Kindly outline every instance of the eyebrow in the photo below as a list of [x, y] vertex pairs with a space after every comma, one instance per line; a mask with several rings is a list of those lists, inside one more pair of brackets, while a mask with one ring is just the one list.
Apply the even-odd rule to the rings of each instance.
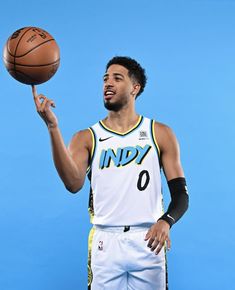
[[[113, 73], [114, 76], [120, 76], [124, 78], [124, 75], [120, 73]], [[107, 73], [105, 73], [103, 77], [104, 78], [110, 75]]]

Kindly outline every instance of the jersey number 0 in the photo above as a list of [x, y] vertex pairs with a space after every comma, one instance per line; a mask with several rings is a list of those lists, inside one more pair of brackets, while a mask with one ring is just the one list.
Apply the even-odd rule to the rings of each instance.
[[[144, 170], [140, 172], [137, 184], [137, 188], [141, 191], [145, 190], [146, 189], [148, 185], [150, 180], [150, 176], [148, 171], [146, 170]], [[143, 180], [145, 176], [145, 181], [143, 185]]]

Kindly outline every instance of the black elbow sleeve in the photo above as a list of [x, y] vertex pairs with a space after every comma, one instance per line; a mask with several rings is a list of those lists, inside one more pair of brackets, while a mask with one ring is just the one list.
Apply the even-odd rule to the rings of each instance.
[[166, 212], [163, 216], [160, 217], [160, 220], [165, 220], [170, 226], [170, 227], [180, 219], [187, 210], [188, 208], [189, 201], [189, 197], [186, 184], [186, 181], [184, 177], [179, 177], [168, 181], [168, 186], [170, 191], [171, 197], [171, 201], [168, 208]]

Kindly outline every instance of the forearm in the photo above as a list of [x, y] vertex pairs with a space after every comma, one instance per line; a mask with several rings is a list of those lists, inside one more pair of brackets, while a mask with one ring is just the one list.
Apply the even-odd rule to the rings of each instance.
[[66, 188], [71, 192], [77, 192], [82, 186], [84, 182], [84, 179], [79, 169], [71, 157], [62, 137], [60, 130], [57, 125], [57, 127], [53, 128], [48, 128], [51, 141], [52, 152], [54, 163], [58, 173]]
[[165, 214], [159, 219], [164, 220], [170, 225], [170, 227], [180, 219], [188, 209], [189, 198], [186, 183], [186, 181], [184, 177], [179, 177], [168, 181], [168, 184], [171, 195], [171, 201], [167, 210]]

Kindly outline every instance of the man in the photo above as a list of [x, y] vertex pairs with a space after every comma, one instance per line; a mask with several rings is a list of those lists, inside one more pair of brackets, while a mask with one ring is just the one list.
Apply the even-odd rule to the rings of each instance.
[[[164, 245], [169, 249], [171, 245], [169, 234], [170, 227], [184, 214], [188, 207], [188, 195], [183, 170], [181, 165], [178, 142], [171, 129], [167, 126], [139, 115], [135, 112], [135, 100], [143, 92], [146, 82], [145, 71], [136, 61], [128, 57], [115, 57], [107, 64], [104, 76], [103, 97], [105, 106], [108, 111], [108, 116], [88, 129], [75, 134], [71, 141], [70, 145], [66, 148], [58, 126], [57, 118], [50, 108], [55, 106], [53, 101], [42, 95], [37, 95], [35, 86], [33, 86], [33, 93], [37, 110], [47, 125], [51, 140], [54, 163], [59, 174], [67, 189], [74, 193], [82, 189], [87, 172], [91, 183], [89, 209], [94, 226], [91, 232], [89, 242], [89, 289], [96, 290], [106, 289], [119, 290], [160, 290], [167, 289], [167, 278]], [[167, 179], [171, 196], [171, 201], [166, 213], [162, 214], [161, 178], [160, 173], [162, 167]]]

